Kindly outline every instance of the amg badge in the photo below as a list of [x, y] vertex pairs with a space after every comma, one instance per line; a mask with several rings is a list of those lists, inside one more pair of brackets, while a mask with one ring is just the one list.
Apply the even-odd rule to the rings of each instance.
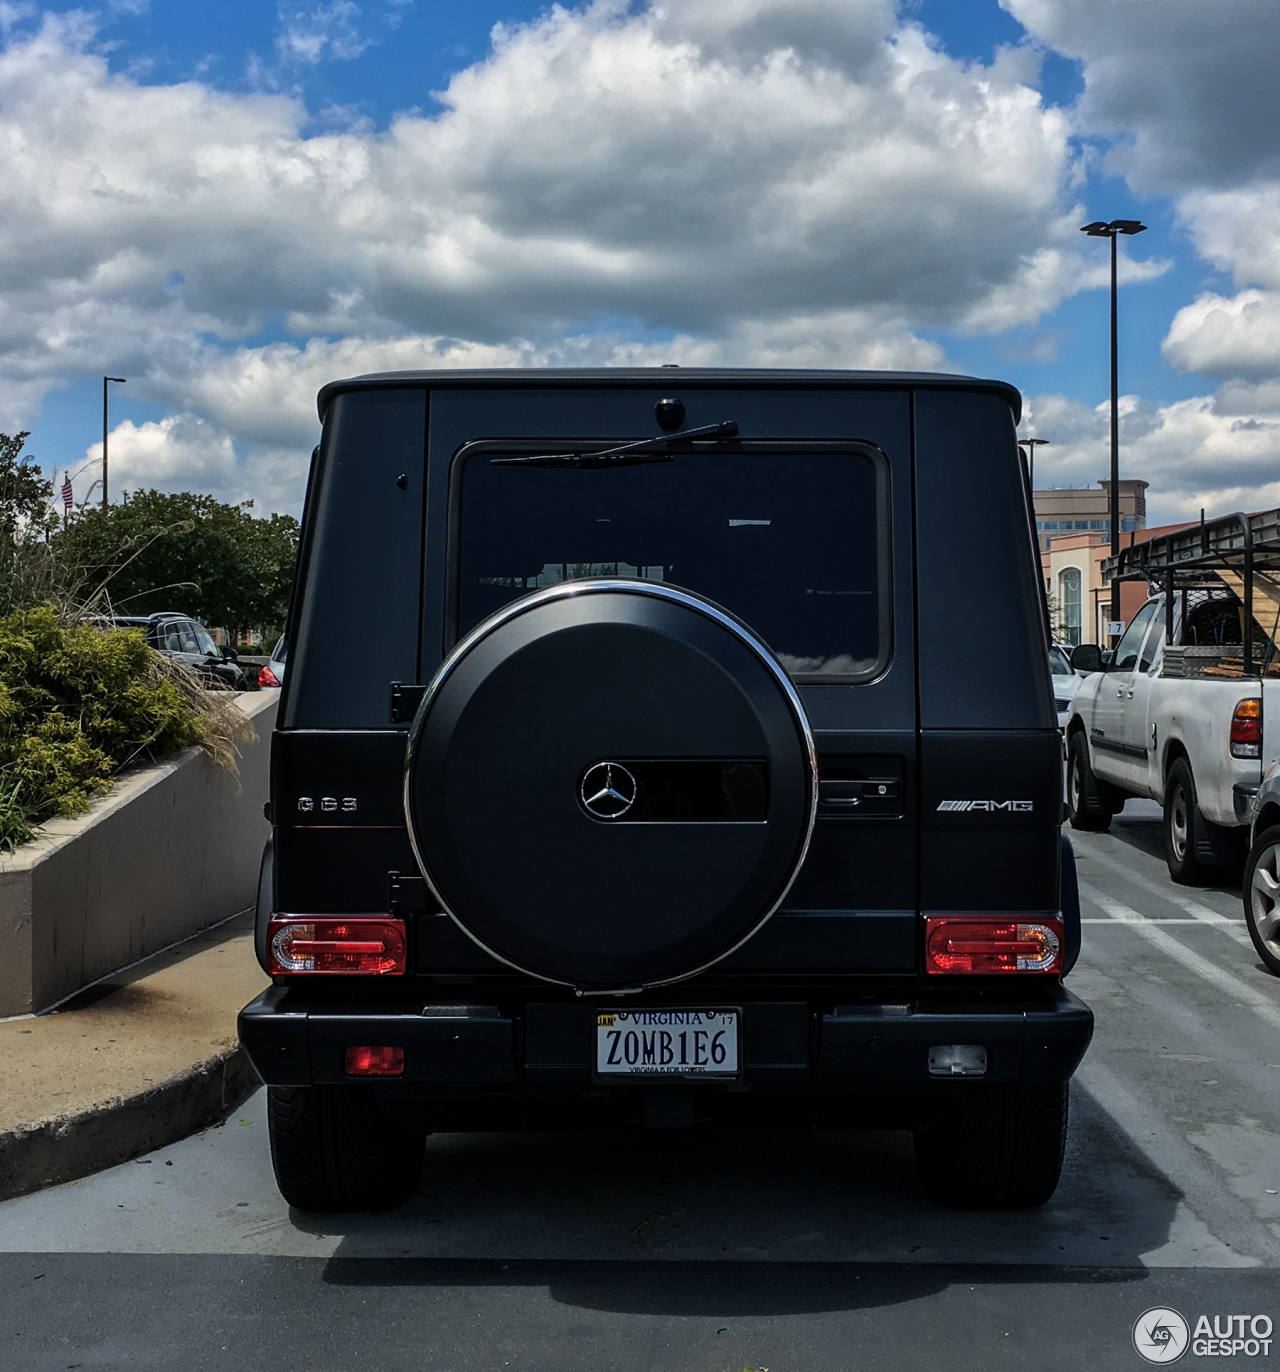
[[1035, 804], [1029, 800], [942, 800], [937, 807], [938, 812], [1000, 812], [1031, 813]]

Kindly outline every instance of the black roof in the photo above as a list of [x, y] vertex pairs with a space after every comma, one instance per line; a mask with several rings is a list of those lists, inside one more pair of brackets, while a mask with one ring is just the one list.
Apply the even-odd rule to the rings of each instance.
[[389, 388], [467, 389], [490, 387], [652, 387], [660, 384], [685, 387], [740, 389], [746, 386], [780, 388], [946, 389], [976, 391], [997, 395], [1009, 402], [1016, 424], [1021, 416], [1021, 392], [1006, 382], [952, 374], [822, 369], [752, 369], [672, 367], [561, 369], [531, 367], [498, 369], [438, 369], [371, 374], [333, 381], [320, 389], [316, 402], [322, 423], [330, 400], [344, 391]]

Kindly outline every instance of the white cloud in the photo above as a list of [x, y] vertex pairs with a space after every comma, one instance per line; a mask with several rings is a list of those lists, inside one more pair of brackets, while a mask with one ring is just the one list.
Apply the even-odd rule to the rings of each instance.
[[325, 59], [350, 60], [364, 52], [369, 45], [369, 40], [361, 35], [358, 25], [361, 9], [350, 0], [331, 0], [327, 3], [309, 4], [290, 0], [280, 4], [278, 10], [281, 28], [276, 41], [277, 51], [283, 63], [314, 65]]
[[[1196, 519], [1203, 507], [1211, 518], [1237, 509], [1256, 510], [1280, 505], [1280, 386], [1250, 387], [1237, 383], [1210, 394], [1155, 407], [1132, 396], [1122, 397], [1120, 435], [1121, 477], [1148, 480], [1148, 523], [1152, 525]], [[1041, 395], [1025, 402], [1023, 435], [1048, 437], [1051, 444], [1036, 451], [1036, 482], [1038, 489], [1055, 485], [1093, 486], [1109, 469], [1109, 402], [1095, 408], [1060, 395]]]
[[[1076, 129], [1111, 142], [1105, 165], [1140, 194], [1169, 195], [1201, 259], [1232, 277], [1236, 290], [1206, 289], [1176, 312], [1162, 344], [1165, 357], [1177, 369], [1224, 381], [1217, 391], [1164, 406], [1136, 402], [1122, 429], [1124, 472], [1151, 480], [1162, 518], [1196, 518], [1202, 505], [1214, 512], [1280, 503], [1280, 304], [1280, 88], [1274, 78], [1280, 59], [1280, 7], [1267, 0], [1028, 0], [999, 0], [1036, 38], [1082, 63], [1085, 89], [1071, 113]], [[1052, 422], [1046, 469], [1096, 478], [1106, 470], [1107, 414], [1061, 398], [1039, 397], [1034, 422]]]
[[1177, 369], [1209, 375], [1249, 378], [1274, 376], [1280, 373], [1280, 293], [1249, 288], [1229, 298], [1207, 292], [1177, 312], [1162, 345], [1165, 356]]
[[[219, 92], [197, 81], [146, 85], [107, 70], [87, 14], [45, 15], [39, 29], [12, 28], [0, 57], [0, 422], [28, 422], [41, 395], [72, 378], [116, 370], [131, 377], [131, 393], [170, 404], [177, 428], [120, 439], [142, 473], [158, 462], [173, 480], [252, 481], [241, 457], [237, 478], [189, 426], [202, 415], [235, 444], [304, 452], [314, 438], [313, 390], [337, 374], [387, 367], [674, 361], [774, 365], [947, 367], [945, 355], [919, 331], [950, 327], [978, 333], [1031, 324], [1073, 292], [1098, 284], [1098, 266], [1078, 249], [1068, 191], [1075, 177], [1066, 116], [1041, 104], [1027, 52], [1005, 51], [989, 65], [952, 61], [886, 0], [671, 0], [639, 10], [627, 0], [599, 0], [496, 31], [491, 55], [451, 80], [439, 116], [402, 115], [382, 134], [359, 125], [311, 134], [304, 105], [280, 94]], [[299, 63], [353, 54], [371, 30], [349, 0], [284, 0], [281, 41]]]
[[750, 320], [717, 340], [678, 335], [661, 342], [638, 341], [610, 333], [581, 334], [539, 345], [524, 339], [491, 344], [426, 335], [407, 335], [383, 339], [348, 337], [333, 341], [313, 338], [304, 345], [283, 342], [225, 352], [211, 347], [184, 355], [180, 366], [155, 368], [150, 377], [151, 391], [182, 411], [204, 414], [241, 441], [269, 446], [310, 448], [318, 436], [315, 394], [329, 380], [372, 372], [442, 368], [620, 366], [657, 366], [671, 361], [686, 366], [856, 367], [927, 371], [948, 367], [942, 348], [904, 332], [870, 312], [828, 312], [816, 316], [791, 318], [769, 326]]
[[[110, 483], [115, 488], [153, 487], [163, 490], [190, 489], [190, 481], [200, 482], [198, 489], [223, 492], [237, 485], [237, 461], [231, 438], [204, 418], [184, 413], [137, 425], [127, 420], [113, 428], [109, 439]], [[102, 444], [98, 441], [87, 450], [89, 472], [96, 480], [100, 475]]]
[[1194, 191], [1183, 197], [1178, 210], [1201, 256], [1221, 270], [1230, 272], [1240, 289], [1232, 296], [1207, 290], [1176, 313], [1163, 344], [1164, 354], [1176, 368], [1216, 377], [1236, 376], [1248, 379], [1280, 376], [1280, 182], [1258, 182], [1228, 191]]
[[1280, 171], [1280, 88], [1274, 76], [1280, 64], [1280, 7], [1268, 0], [1029, 0], [999, 0], [1037, 39], [1083, 64], [1086, 88], [1075, 112], [1081, 129], [1117, 139], [1109, 164], [1142, 193], [1178, 193], [1191, 186], [1232, 186]]

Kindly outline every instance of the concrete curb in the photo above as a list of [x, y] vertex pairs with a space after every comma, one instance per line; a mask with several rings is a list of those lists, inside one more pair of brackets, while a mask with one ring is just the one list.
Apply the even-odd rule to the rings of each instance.
[[0, 1132], [0, 1201], [86, 1176], [179, 1140], [217, 1122], [220, 1117], [260, 1082], [243, 1051], [237, 1045], [145, 1090], [108, 1100], [85, 1110], [66, 1113]]

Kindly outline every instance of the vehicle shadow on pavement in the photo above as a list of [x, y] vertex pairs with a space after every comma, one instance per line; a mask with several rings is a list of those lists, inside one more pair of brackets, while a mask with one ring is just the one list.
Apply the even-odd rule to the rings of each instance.
[[[1140, 803], [1144, 813], [1129, 816], [1123, 813], [1113, 818], [1109, 834], [1120, 842], [1159, 860], [1163, 869], [1165, 860], [1163, 821], [1159, 809], [1151, 803]], [[1201, 889], [1215, 891], [1237, 899], [1241, 896], [1242, 867], [1238, 865], [1223, 870], [1220, 878], [1207, 882]], [[1175, 888], [1165, 869], [1160, 879], [1169, 882], [1171, 889], [1184, 889], [1192, 894], [1196, 888]], [[1129, 802], [1131, 807], [1138, 808], [1133, 802]], [[1154, 810], [1154, 815], [1144, 812]]]
[[969, 1266], [889, 1263], [787, 1262], [529, 1261], [500, 1264], [495, 1260], [369, 1259], [332, 1259], [324, 1278], [331, 1284], [347, 1287], [543, 1287], [556, 1303], [614, 1314], [710, 1318], [778, 1317], [883, 1308], [937, 1294], [956, 1284], [1021, 1285], [1043, 1281], [1094, 1286], [1106, 1282], [1138, 1283], [1151, 1277], [1146, 1269], [1045, 1268], [1008, 1265]]
[[592, 1309], [680, 1314], [794, 1314], [906, 1301], [959, 1281], [1027, 1281], [1029, 1269], [1051, 1281], [1127, 1281], [1143, 1279], [1143, 1257], [1167, 1246], [1179, 1198], [1174, 1188], [1135, 1152], [1083, 1090], [1073, 1092], [1073, 1127], [1062, 1183], [1048, 1206], [1028, 1211], [954, 1211], [932, 1205], [916, 1185], [909, 1136], [899, 1132], [719, 1132], [442, 1135], [429, 1139], [427, 1166], [417, 1195], [391, 1212], [374, 1216], [290, 1215], [301, 1231], [344, 1235], [325, 1269], [325, 1281], [342, 1286], [538, 1285], [560, 1302]]

